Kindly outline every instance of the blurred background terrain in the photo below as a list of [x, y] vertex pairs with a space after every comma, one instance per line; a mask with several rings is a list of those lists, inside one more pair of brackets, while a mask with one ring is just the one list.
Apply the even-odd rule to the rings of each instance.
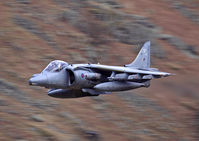
[[[55, 141], [91, 141], [112, 140], [116, 141], [167, 140], [187, 141], [199, 139], [199, 72], [199, 0], [97, 0], [9, 0], [0, 2], [0, 140], [37, 141], [44, 140]], [[136, 56], [142, 44], [148, 40], [152, 41], [151, 52], [152, 67], [160, 68], [161, 71], [165, 71], [177, 74], [178, 75], [158, 80], [153, 80], [150, 88], [145, 88], [103, 96], [74, 99], [57, 99], [47, 96], [46, 89], [28, 86], [28, 80], [32, 74], [41, 72], [50, 61], [57, 59], [63, 60], [69, 63], [98, 63], [110, 65], [122, 65], [130, 63]]]

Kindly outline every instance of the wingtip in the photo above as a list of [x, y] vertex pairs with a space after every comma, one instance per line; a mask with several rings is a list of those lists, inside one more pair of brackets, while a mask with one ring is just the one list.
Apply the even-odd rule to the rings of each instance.
[[164, 75], [164, 77], [171, 76], [175, 76], [177, 74], [171, 73], [167, 73], [169, 74]]

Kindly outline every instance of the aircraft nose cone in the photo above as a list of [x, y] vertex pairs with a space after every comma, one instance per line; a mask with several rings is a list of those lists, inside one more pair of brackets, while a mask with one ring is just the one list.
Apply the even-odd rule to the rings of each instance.
[[33, 77], [29, 79], [29, 85], [39, 86], [43, 86], [47, 85], [48, 81], [46, 75], [44, 74], [40, 74], [38, 75]]
[[32, 81], [30, 79], [29, 81], [29, 85], [32, 85]]

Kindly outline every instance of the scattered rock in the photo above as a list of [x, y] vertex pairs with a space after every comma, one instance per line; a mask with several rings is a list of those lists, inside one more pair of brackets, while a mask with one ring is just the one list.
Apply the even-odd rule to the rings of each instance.
[[162, 40], [168, 40], [172, 38], [173, 38], [173, 36], [168, 34], [159, 34], [158, 38]]
[[32, 115], [31, 118], [32, 119], [37, 122], [44, 122], [45, 121], [43, 117], [40, 115]]
[[119, 8], [123, 8], [123, 6], [117, 2], [113, 0], [93, 0], [99, 3], [101, 3], [111, 7], [112, 8], [118, 9]]
[[85, 1], [88, 1], [86, 0], [54, 0], [55, 3], [65, 8], [66, 8], [81, 9], [79, 8], [84, 7], [85, 3], [84, 5]]
[[85, 138], [86, 138], [90, 141], [99, 141], [100, 139], [99, 134], [95, 131], [87, 131], [84, 133], [85, 135], [84, 134]]
[[31, 0], [16, 0], [17, 3], [24, 4], [30, 4], [31, 2]]

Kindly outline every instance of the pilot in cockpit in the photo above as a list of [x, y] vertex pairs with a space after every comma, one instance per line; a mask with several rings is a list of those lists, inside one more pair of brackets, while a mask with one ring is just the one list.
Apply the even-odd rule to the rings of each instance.
[[57, 72], [61, 71], [64, 67], [68, 65], [69, 64], [65, 62], [60, 60], [57, 60], [50, 62], [48, 66], [42, 71], [45, 72]]

